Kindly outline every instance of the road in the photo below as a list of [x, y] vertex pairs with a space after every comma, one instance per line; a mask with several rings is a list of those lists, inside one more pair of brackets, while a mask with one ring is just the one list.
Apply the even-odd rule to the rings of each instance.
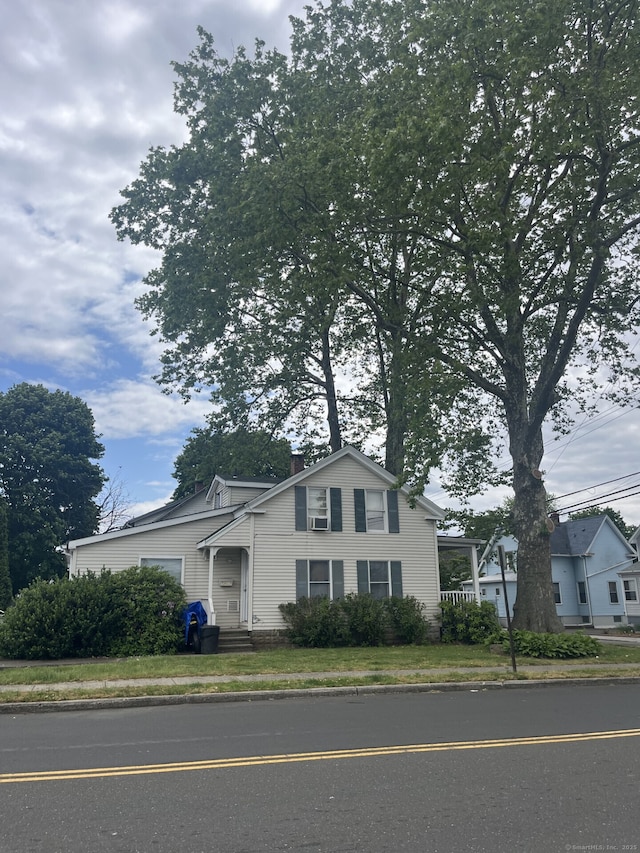
[[588, 686], [315, 698], [122, 710], [0, 716], [0, 801], [2, 853], [148, 853], [295, 851], [303, 853], [426, 851], [433, 853], [468, 851], [554, 853], [558, 851], [640, 851], [640, 685]]

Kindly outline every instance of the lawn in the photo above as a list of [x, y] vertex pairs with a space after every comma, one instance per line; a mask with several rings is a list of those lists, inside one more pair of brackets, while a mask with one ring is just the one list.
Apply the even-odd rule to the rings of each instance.
[[[511, 664], [509, 655], [498, 655], [481, 646], [435, 644], [423, 646], [323, 649], [281, 649], [250, 654], [188, 655], [131, 658], [105, 661], [41, 666], [0, 667], [0, 684], [48, 684], [66, 682], [191, 676], [196, 681], [198, 676], [264, 675], [267, 683], [270, 675], [279, 674], [376, 672], [384, 670], [422, 670], [437, 669], [454, 671], [463, 668], [490, 667], [498, 671], [510, 670]], [[599, 671], [617, 663], [640, 664], [640, 647], [621, 646], [606, 644], [597, 658], [585, 658], [566, 662], [567, 667], [583, 666]], [[541, 668], [548, 667], [551, 661], [517, 658], [520, 665], [534, 665]]]

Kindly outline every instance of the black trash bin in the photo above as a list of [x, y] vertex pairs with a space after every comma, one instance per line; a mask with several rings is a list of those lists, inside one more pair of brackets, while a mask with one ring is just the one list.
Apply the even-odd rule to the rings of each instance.
[[200, 654], [215, 654], [218, 650], [218, 646], [220, 626], [216, 625], [203, 625], [200, 630]]

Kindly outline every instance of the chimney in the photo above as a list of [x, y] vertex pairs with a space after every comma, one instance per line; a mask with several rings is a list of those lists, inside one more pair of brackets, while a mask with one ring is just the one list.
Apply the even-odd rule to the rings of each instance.
[[292, 476], [304, 470], [305, 465], [304, 460], [304, 454], [291, 454], [291, 476]]
[[549, 513], [549, 517], [555, 526], [558, 526], [560, 523], [560, 517], [559, 512], [554, 510]]

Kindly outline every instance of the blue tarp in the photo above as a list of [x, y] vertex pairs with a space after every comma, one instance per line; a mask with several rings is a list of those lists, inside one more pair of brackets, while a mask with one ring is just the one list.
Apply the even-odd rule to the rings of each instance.
[[198, 625], [198, 632], [200, 632], [201, 625], [202, 626], [207, 624], [207, 613], [200, 601], [189, 603], [185, 611], [185, 643], [189, 645], [189, 635], [190, 627], [193, 621]]

